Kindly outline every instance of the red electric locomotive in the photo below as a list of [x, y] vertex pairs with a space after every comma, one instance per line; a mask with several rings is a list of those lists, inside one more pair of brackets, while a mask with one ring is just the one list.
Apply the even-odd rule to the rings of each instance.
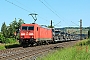
[[22, 24], [20, 28], [20, 38], [19, 43], [23, 46], [32, 45], [37, 44], [48, 43], [53, 41], [53, 38], [52, 29], [42, 27], [39, 25], [34, 23], [32, 24]]

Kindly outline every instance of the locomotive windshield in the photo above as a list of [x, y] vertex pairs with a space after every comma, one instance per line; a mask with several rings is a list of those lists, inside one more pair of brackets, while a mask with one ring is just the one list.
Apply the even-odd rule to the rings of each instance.
[[34, 30], [34, 26], [28, 26], [28, 30]]
[[22, 26], [22, 30], [34, 30], [34, 26]]
[[27, 30], [27, 26], [22, 26], [22, 30]]

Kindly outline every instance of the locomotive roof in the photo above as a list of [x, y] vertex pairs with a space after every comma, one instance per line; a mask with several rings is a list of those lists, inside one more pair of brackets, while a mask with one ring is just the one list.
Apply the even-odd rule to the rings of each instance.
[[20, 26], [27, 26], [36, 25], [38, 24], [23, 24]]
[[46, 27], [42, 25], [39, 25], [35, 23], [36, 24], [23, 24], [20, 26], [29, 26], [33, 25], [31, 26], [37, 25], [43, 28], [50, 29], [52, 29], [47, 27]]

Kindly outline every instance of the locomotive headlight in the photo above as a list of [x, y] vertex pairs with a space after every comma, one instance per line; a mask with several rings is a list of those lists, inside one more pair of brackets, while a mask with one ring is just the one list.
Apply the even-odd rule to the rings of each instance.
[[21, 35], [25, 35], [25, 33], [21, 33]]

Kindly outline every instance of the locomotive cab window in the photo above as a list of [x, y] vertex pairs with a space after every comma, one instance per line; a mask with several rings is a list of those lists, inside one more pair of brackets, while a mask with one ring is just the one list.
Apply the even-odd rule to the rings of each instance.
[[34, 26], [30, 26], [29, 25], [28, 30], [34, 30]]
[[22, 26], [22, 30], [27, 30], [27, 26]]
[[34, 30], [34, 26], [22, 26], [22, 30]]

